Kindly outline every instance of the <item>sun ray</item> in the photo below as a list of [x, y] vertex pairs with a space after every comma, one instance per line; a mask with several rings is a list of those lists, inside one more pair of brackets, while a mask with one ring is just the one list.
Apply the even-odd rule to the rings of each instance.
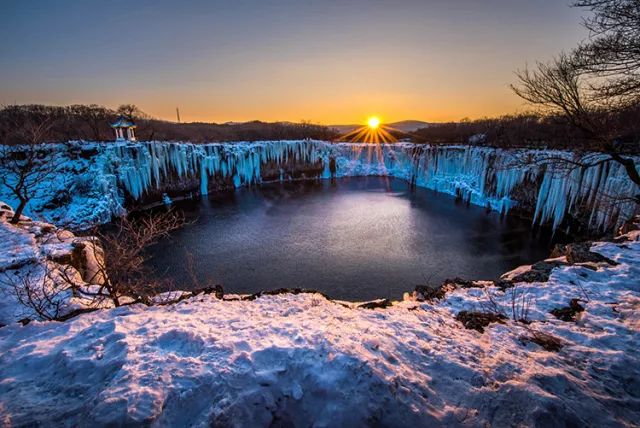
[[390, 131], [395, 132], [398, 131], [383, 124], [377, 116], [370, 116], [367, 120], [366, 125], [348, 132], [342, 136], [342, 140], [354, 143], [360, 143], [380, 145], [381, 144], [388, 144], [398, 141]]

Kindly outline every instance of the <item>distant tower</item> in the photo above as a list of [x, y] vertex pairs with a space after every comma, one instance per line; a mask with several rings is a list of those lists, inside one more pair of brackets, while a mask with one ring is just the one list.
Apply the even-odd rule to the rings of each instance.
[[[115, 130], [116, 136], [116, 141], [136, 141], [134, 130], [136, 126], [134, 122], [128, 119], [121, 115], [111, 126]], [[125, 129], [126, 131], [126, 139], [125, 136]]]
[[181, 122], [180, 117], [179, 109], [177, 106], [176, 108], [177, 122], [179, 123]]

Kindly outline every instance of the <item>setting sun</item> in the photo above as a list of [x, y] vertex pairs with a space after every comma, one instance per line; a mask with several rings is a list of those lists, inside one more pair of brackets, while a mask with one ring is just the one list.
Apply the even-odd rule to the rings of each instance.
[[378, 117], [373, 116], [369, 118], [367, 122], [369, 128], [376, 129], [380, 125], [380, 121]]

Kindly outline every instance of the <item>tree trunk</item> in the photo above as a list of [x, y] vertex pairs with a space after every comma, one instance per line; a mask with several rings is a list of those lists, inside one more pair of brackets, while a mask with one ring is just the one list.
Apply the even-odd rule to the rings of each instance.
[[19, 205], [16, 210], [10, 222], [11, 223], [16, 225], [19, 221], [23, 211], [28, 201], [26, 200], [21, 199]]

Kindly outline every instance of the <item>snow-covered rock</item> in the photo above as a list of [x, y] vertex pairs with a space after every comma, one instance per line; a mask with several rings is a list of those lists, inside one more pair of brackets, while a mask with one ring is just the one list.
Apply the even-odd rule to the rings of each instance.
[[[44, 314], [63, 317], [73, 311], [85, 308], [108, 307], [111, 303], [104, 301], [96, 301], [81, 292], [89, 290], [93, 284], [99, 284], [102, 280], [100, 268], [103, 264], [101, 250], [92, 237], [77, 237], [72, 233], [48, 223], [34, 221], [24, 215], [18, 224], [9, 224], [14, 212], [5, 204], [0, 201], [0, 324], [6, 324], [19, 320], [42, 319]], [[28, 300], [34, 301], [32, 305], [21, 304]]]

